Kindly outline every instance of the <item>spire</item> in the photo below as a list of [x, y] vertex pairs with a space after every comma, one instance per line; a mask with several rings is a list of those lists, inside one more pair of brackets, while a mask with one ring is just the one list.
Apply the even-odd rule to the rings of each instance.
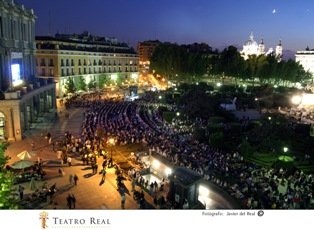
[[253, 32], [251, 32], [249, 37], [252, 42], [254, 39], [254, 37]]
[[282, 42], [280, 38], [278, 46], [282, 46]]
[[263, 46], [264, 42], [262, 37], [260, 45], [261, 43]]

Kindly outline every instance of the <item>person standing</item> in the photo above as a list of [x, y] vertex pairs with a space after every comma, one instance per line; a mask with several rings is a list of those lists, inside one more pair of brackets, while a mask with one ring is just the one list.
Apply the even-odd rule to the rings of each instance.
[[76, 206], [76, 199], [74, 195], [75, 194], [71, 194], [71, 199], [73, 207], [74, 210]]
[[24, 196], [24, 187], [21, 185], [20, 184], [18, 190], [19, 192], [20, 200], [22, 200]]
[[75, 173], [74, 178], [73, 176], [75, 187], [77, 185], [77, 181], [80, 179], [78, 177]]
[[67, 205], [70, 210], [72, 207], [72, 197], [69, 193], [66, 199], [67, 201]]
[[71, 167], [72, 163], [72, 159], [73, 158], [69, 157], [67, 159], [68, 166]]
[[136, 191], [135, 190], [135, 187], [136, 183], [135, 179], [133, 179], [131, 184], [132, 186], [132, 192]]
[[121, 208], [124, 209], [125, 209], [125, 205], [126, 197], [124, 192], [121, 196]]
[[102, 173], [102, 177], [101, 181], [99, 185], [100, 186], [105, 183], [106, 174], [106, 170], [103, 170]]

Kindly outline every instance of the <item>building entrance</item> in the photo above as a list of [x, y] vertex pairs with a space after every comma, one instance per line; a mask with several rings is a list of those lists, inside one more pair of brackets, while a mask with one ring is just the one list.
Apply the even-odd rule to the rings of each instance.
[[5, 116], [1, 111], [0, 113], [0, 140], [3, 139], [5, 139]]

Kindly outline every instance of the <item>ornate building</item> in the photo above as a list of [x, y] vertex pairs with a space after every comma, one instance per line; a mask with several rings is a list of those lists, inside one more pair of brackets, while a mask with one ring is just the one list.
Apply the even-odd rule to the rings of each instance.
[[90, 35], [87, 31], [83, 33], [70, 35], [66, 34], [58, 34], [54, 37], [36, 37], [36, 44], [37, 48], [36, 53], [36, 66], [37, 74], [40, 78], [47, 79], [53, 79], [56, 83], [56, 92], [58, 97], [62, 98], [66, 92], [65, 87], [65, 83], [69, 77], [73, 77], [74, 83], [77, 84], [79, 77], [83, 77], [86, 83], [93, 82], [98, 85], [100, 77], [111, 78], [121, 77], [124, 81], [138, 76], [138, 56], [133, 49], [124, 43], [120, 43], [114, 38], [98, 37]]
[[35, 75], [35, 64], [34, 60], [35, 50], [35, 23], [36, 17], [32, 9], [25, 9], [23, 5], [16, 4], [13, 0], [0, 0], [0, 92], [0, 139], [6, 139], [10, 141], [21, 140], [23, 135], [24, 131], [30, 129], [33, 122], [43, 113], [49, 112], [55, 108], [55, 98], [54, 83], [50, 84], [46, 81], [37, 79]]
[[260, 40], [262, 41], [258, 44], [254, 39], [253, 33], [251, 33], [249, 37], [249, 39], [243, 46], [243, 48], [241, 52], [240, 52], [243, 58], [246, 60], [248, 59], [250, 55], [257, 55], [255, 56], [264, 55], [275, 55], [278, 59], [280, 61], [282, 57], [282, 50], [283, 52], [281, 41], [280, 39], [278, 46], [277, 44], [275, 52], [274, 52], [273, 48], [269, 48], [269, 49], [266, 53], [265, 50], [265, 45], [263, 39]]

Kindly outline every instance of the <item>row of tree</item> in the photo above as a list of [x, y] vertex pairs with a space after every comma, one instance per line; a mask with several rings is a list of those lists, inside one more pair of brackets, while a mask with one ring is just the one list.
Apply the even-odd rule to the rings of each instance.
[[214, 53], [208, 46], [207, 52], [204, 52], [204, 48], [202, 49], [192, 49], [188, 46], [181, 46], [176, 44], [168, 43], [162, 43], [155, 49], [151, 59], [151, 69], [155, 70], [159, 74], [172, 78], [179, 76], [182, 78], [190, 75], [195, 76], [200, 76], [204, 75], [207, 71], [208, 63], [208, 53]]
[[283, 60], [279, 61], [275, 55], [259, 55], [261, 56], [252, 55], [245, 61], [235, 46], [230, 46], [219, 53], [208, 48], [204, 53], [204, 49], [191, 49], [186, 45], [180, 45], [168, 43], [161, 43], [155, 50], [151, 58], [151, 69], [155, 70], [156, 73], [171, 78], [175, 78], [178, 80], [185, 80], [187, 76], [201, 77], [206, 74], [211, 75], [218, 75], [232, 77], [239, 79], [254, 79], [258, 78], [262, 83], [270, 83], [301, 82], [310, 78], [311, 74], [305, 71], [300, 64], [292, 60], [285, 61]]

